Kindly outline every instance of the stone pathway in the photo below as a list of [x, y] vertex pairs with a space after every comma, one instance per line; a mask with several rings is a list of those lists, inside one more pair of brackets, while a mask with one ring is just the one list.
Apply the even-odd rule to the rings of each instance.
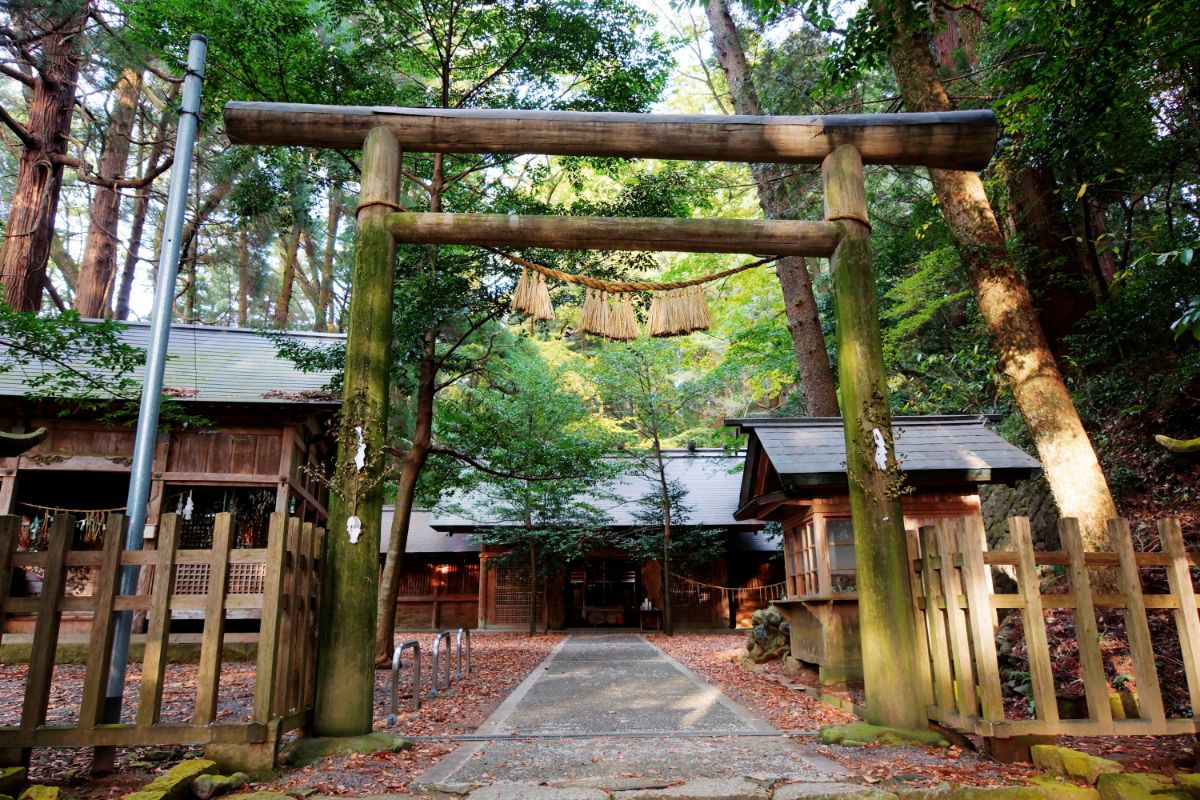
[[411, 788], [418, 791], [469, 792], [472, 800], [503, 797], [551, 797], [551, 791], [582, 798], [602, 788], [636, 798], [700, 796], [716, 798], [767, 797], [765, 789], [784, 782], [811, 785], [815, 796], [823, 796], [850, 777], [845, 770], [775, 730], [647, 641], [633, 634], [571, 635], [520, 685], [475, 734], [484, 740], [466, 743], [422, 775]]

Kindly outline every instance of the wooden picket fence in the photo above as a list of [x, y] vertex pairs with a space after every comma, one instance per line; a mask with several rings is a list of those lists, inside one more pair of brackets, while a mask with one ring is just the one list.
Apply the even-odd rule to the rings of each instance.
[[[908, 533], [913, 595], [917, 610], [917, 642], [922, 658], [930, 719], [960, 731], [1000, 739], [1029, 734], [1082, 736], [1192, 734], [1200, 731], [1194, 716], [1170, 718], [1166, 715], [1146, 609], [1173, 609], [1193, 714], [1200, 704], [1200, 621], [1190, 569], [1198, 564], [1197, 554], [1186, 552], [1178, 519], [1170, 518], [1157, 522], [1164, 552], [1136, 552], [1127, 521], [1115, 519], [1108, 524], [1113, 552], [1085, 552], [1076, 519], [1062, 519], [1058, 527], [1064, 552], [1034, 551], [1028, 518], [1016, 517], [1009, 520], [1014, 551], [986, 551], [981, 520], [952, 518]], [[999, 612], [1019, 608], [1023, 614], [1034, 715], [1026, 719], [1006, 719], [996, 637]], [[1044, 612], [1053, 609], [1072, 609], [1086, 701], [1086, 719], [1061, 719]], [[1096, 609], [1121, 609], [1137, 690], [1135, 715], [1126, 715], [1110, 689], [1101, 652]], [[1066, 594], [1042, 594], [1039, 566], [1065, 566], [1070, 588]], [[1170, 594], [1144, 594], [1140, 571], [1145, 568], [1166, 569]], [[992, 566], [1014, 567], [1018, 591], [1012, 594], [995, 594], [991, 573]], [[1116, 578], [1117, 594], [1094, 592], [1089, 570], [1103, 569]]]
[[[271, 759], [282, 733], [305, 726], [311, 714], [323, 530], [280, 513], [271, 515], [266, 548], [232, 549], [235, 521], [230, 513], [216, 515], [212, 549], [178, 549], [179, 521], [174, 513], [161, 517], [155, 550], [124, 551], [128, 521], [122, 514], [108, 517], [101, 550], [72, 550], [76, 519], [66, 514], [54, 517], [44, 552], [16, 552], [21, 517], [0, 515], [0, 631], [6, 615], [35, 613], [36, 617], [20, 725], [0, 727], [0, 753], [18, 753], [26, 761], [33, 747], [118, 746], [227, 743], [266, 748]], [[252, 713], [248, 722], [216, 722], [225, 622], [231, 610], [262, 609]], [[119, 611], [145, 612], [147, 628], [135, 720], [131, 724], [103, 725], [109, 654]], [[61, 614], [72, 611], [93, 613], [83, 688], [79, 691], [77, 724], [46, 724]], [[204, 620], [191, 722], [161, 722], [172, 611], [203, 611]], [[128, 596], [117, 593], [122, 566], [152, 567], [149, 594]], [[179, 566], [208, 564], [208, 592], [180, 594], [174, 590]], [[32, 597], [11, 597], [13, 569], [32, 566], [44, 572], [41, 593]], [[68, 569], [81, 567], [98, 570], [90, 596], [75, 596], [65, 591]], [[230, 581], [231, 566], [263, 564], [264, 577], [258, 593], [245, 593], [246, 582]]]

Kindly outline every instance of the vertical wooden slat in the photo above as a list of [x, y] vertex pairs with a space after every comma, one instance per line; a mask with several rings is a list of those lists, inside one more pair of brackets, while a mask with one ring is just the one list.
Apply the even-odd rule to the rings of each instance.
[[825, 515], [816, 515], [813, 519], [814, 529], [815, 553], [817, 581], [816, 593], [822, 597], [827, 597], [832, 593], [830, 560], [829, 561], [828, 526]]
[[218, 513], [214, 525], [212, 548], [198, 676], [198, 682], [194, 723], [200, 725], [206, 725], [215, 721], [219, 690], [225, 619], [225, 601], [227, 596], [230, 553], [232, 545], [233, 517], [228, 513]]
[[1125, 519], [1110, 520], [1108, 525], [1111, 543], [1119, 559], [1118, 584], [1125, 601], [1124, 620], [1135, 672], [1139, 708], [1142, 718], [1159, 721], [1166, 718], [1141, 586], [1141, 581], [1128, 523]]
[[288, 705], [290, 709], [302, 709], [303, 693], [304, 667], [308, 657], [309, 645], [307, 634], [309, 605], [308, 601], [309, 583], [308, 576], [314, 525], [307, 522], [301, 526], [298, 548], [298, 562], [294, 577], [293, 606], [294, 612], [290, 637], [294, 642], [291, 661], [288, 672]]
[[1050, 660], [1039, 576], [1036, 565], [1031, 532], [1028, 519], [1024, 517], [1011, 517], [1009, 521], [1011, 537], [1018, 554], [1017, 574], [1020, 592], [1025, 604], [1022, 616], [1037, 718], [1048, 723], [1057, 723], [1059, 719], [1053, 673]]
[[1099, 635], [1089, 573], [1085, 561], [1085, 550], [1078, 521], [1074, 518], [1062, 518], [1058, 525], [1061, 544], [1069, 556], [1068, 576], [1076, 605], [1074, 615], [1076, 636], [1089, 716], [1101, 729], [1097, 732], [1102, 734], [1112, 730], [1112, 710], [1109, 700], [1108, 685], [1104, 669], [1103, 657], [1099, 645]]
[[283, 600], [282, 595], [287, 539], [287, 520], [285, 512], [271, 513], [269, 524], [264, 585], [263, 606], [257, 652], [257, 664], [253, 718], [255, 722], [266, 723], [272, 718], [272, 705], [279, 669], [279, 645]]
[[52, 682], [66, 572], [66, 557], [72, 546], [75, 529], [75, 518], [67, 514], [56, 514], [50, 527], [48, 548], [45, 554], [43, 585], [36, 619], [20, 727], [24, 731], [32, 730], [44, 723]]
[[144, 727], [157, 723], [160, 717], [171, 616], [170, 601], [174, 586], [176, 553], [178, 548], [178, 517], [174, 513], [161, 516], [158, 528], [157, 539], [158, 546], [152, 581], [149, 617], [145, 644], [140, 695], [137, 716], [137, 726]]
[[[988, 550], [987, 531], [983, 523], [981, 513], [976, 513], [966, 518], [965, 535], [973, 541], [968, 545], [964, 542], [964, 553], [968, 546], [972, 552], [977, 552], [981, 554]], [[992, 568], [986, 566], [982, 571], [982, 585], [989, 597], [995, 594]], [[998, 609], [992, 606], [989, 599], [988, 605], [984, 610], [990, 618], [993, 628], [998, 627], [1000, 622]]]
[[935, 527], [935, 537], [939, 552], [942, 556], [941, 585], [946, 604], [946, 619], [956, 687], [957, 706], [960, 714], [972, 717], [977, 714], [978, 708], [972, 664], [970, 643], [965, 615], [959, 603], [960, 585], [958, 571], [953, 562], [962, 529], [962, 522], [952, 519], [939, 519]]
[[93, 615], [87, 660], [87, 665], [81, 701], [80, 727], [89, 728], [102, 722], [108, 670], [115, 620], [113, 606], [118, 587], [120, 568], [120, 558], [127, 532], [128, 520], [123, 514], [110, 514], [104, 532], [103, 555], [93, 595]]
[[940, 582], [933, 562], [939, 557], [934, 528], [930, 526], [921, 526], [920, 531], [922, 574], [926, 604], [935, 701], [942, 714], [953, 714], [956, 708], [953, 683], [950, 668], [951, 659], [946, 634], [944, 613], [939, 606], [943, 598]]
[[[917, 664], [923, 689], [923, 701], [926, 706], [933, 705], [933, 688], [930, 664], [930, 650], [928, 634], [928, 602], [924, 595], [921, 579], [916, 567], [916, 561], [919, 557], [920, 551], [917, 531], [909, 529], [906, 533], [906, 537], [911, 591], [915, 608], [915, 629], [914, 634], [917, 650]], [[922, 600], [926, 600], [925, 609], [921, 608]]]
[[983, 539], [970, 521], [960, 531], [959, 549], [963, 560], [963, 577], [967, 601], [967, 617], [974, 646], [976, 669], [978, 676], [983, 719], [991, 722], [999, 722], [1005, 719], [1002, 697], [1002, 692], [995, 638], [995, 611], [991, 602], [990, 572], [983, 559]]
[[324, 528], [317, 528], [314, 533], [307, 577], [308, 587], [306, 594], [306, 602], [309, 608], [307, 629], [303, 633], [308, 639], [308, 657], [304, 665], [303, 696], [301, 706], [306, 709], [311, 709], [314, 700], [316, 666], [317, 628], [319, 617], [320, 593], [321, 580], [320, 576], [321, 560], [326, 532]]
[[1158, 528], [1163, 549], [1172, 559], [1167, 571], [1171, 591], [1179, 603], [1175, 613], [1183, 661], [1188, 684], [1193, 716], [1200, 710], [1200, 618], [1198, 618], [1194, 587], [1179, 520], [1173, 517], [1158, 520]]
[[294, 646], [293, 635], [295, 627], [294, 622], [296, 614], [296, 575], [298, 571], [298, 549], [300, 521], [292, 516], [287, 522], [286, 553], [283, 563], [283, 600], [280, 629], [283, 635], [279, 639], [277, 676], [273, 706], [275, 713], [282, 716], [291, 710], [288, 704], [289, 698], [289, 681], [292, 671], [292, 662]]
[[21, 517], [14, 515], [2, 515], [0, 519], [0, 641], [2, 641], [6, 615], [4, 608], [5, 603], [11, 591], [13, 574], [12, 557], [15, 552], [21, 524]]

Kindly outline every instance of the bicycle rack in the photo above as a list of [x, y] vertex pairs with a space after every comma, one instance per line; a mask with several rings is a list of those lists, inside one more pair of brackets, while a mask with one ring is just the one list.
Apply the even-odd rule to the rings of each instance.
[[453, 652], [448, 642], [451, 633], [447, 631], [442, 631], [435, 636], [432, 647], [432, 687], [429, 697], [434, 699], [438, 694], [438, 663], [442, 640], [447, 640], [445, 675], [445, 688], [449, 688], [451, 681], [451, 672], [453, 656]]
[[[418, 641], [410, 640], [400, 644], [395, 648], [392, 659], [391, 678], [391, 692], [390, 713], [388, 719], [388, 725], [395, 725], [398, 718], [398, 705], [399, 671], [401, 664], [401, 657], [404, 650], [411, 647], [414, 651], [414, 660], [412, 686], [413, 710], [419, 710], [421, 703], [421, 649]], [[435, 683], [436, 681], [436, 661], [435, 663]]]
[[466, 652], [466, 674], [470, 674], [471, 670], [471, 650], [470, 629], [460, 628], [456, 632], [457, 655], [457, 672], [455, 678], [457, 680], [461, 680], [463, 676], [463, 647], [465, 638]]

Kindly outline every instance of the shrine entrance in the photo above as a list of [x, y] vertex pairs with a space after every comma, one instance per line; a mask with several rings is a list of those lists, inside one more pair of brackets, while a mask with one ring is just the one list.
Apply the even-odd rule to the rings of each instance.
[[640, 566], [627, 558], [616, 556], [588, 556], [571, 565], [567, 582], [566, 623], [568, 628], [627, 628], [640, 626], [639, 609], [643, 596]]
[[[320, 735], [358, 735], [371, 730], [378, 545], [382, 508], [397, 243], [717, 253], [828, 258], [833, 279], [840, 392], [854, 533], [868, 719], [874, 723], [905, 728], [924, 727], [931, 698], [929, 664], [920, 661], [900, 498], [903, 478], [894, 451], [871, 256], [864, 164], [914, 165], [943, 170], [980, 170], [989, 162], [998, 130], [991, 111], [771, 117], [318, 106], [271, 103], [229, 103], [224, 125], [233, 144], [363, 149], [362, 170], [338, 454], [325, 554], [327, 566], [313, 730]], [[502, 153], [821, 164], [824, 205], [823, 220], [663, 219], [432, 213], [414, 212], [401, 204], [402, 149], [419, 152]], [[540, 317], [547, 277], [612, 292], [600, 282], [523, 262], [529, 274], [516, 286], [514, 306]], [[627, 298], [611, 307], [621, 324], [599, 327], [627, 339], [632, 313]], [[668, 289], [629, 283], [617, 293]], [[607, 293], [594, 310], [608, 309]], [[689, 321], [676, 331], [701, 327]], [[675, 310], [695, 307], [681, 300]]]

